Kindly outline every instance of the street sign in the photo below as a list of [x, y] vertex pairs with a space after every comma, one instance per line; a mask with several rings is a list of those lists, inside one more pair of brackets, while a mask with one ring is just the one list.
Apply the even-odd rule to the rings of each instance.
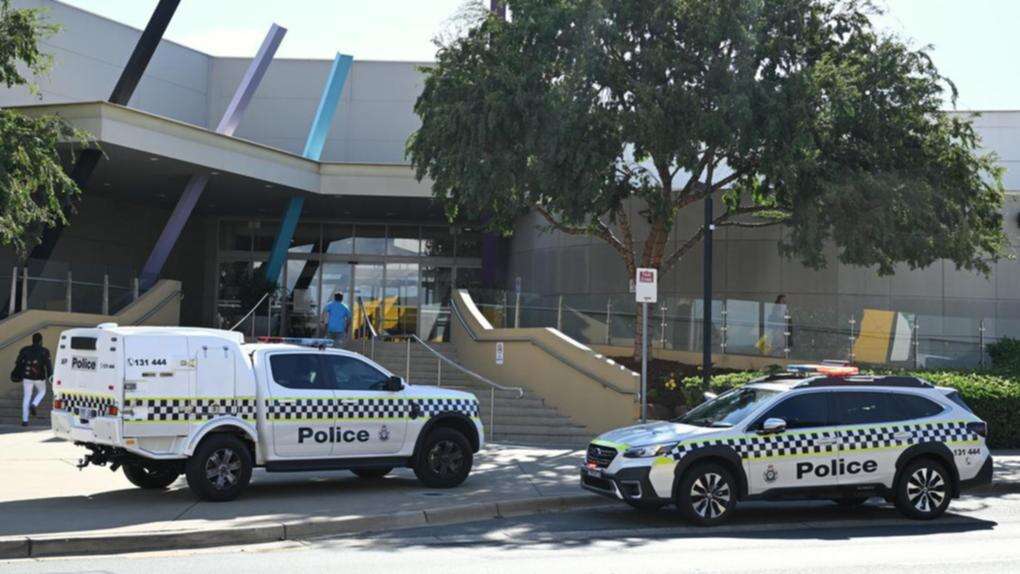
[[496, 345], [496, 357], [495, 355], [496, 364], [500, 366], [504, 364], [504, 342], [497, 342]]
[[657, 270], [653, 268], [638, 268], [636, 272], [635, 291], [635, 297], [637, 302], [642, 303], [657, 303]]

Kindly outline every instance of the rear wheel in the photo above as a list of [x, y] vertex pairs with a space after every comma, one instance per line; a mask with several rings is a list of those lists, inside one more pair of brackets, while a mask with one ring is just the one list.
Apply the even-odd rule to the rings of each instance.
[[413, 467], [415, 474], [422, 483], [431, 488], [450, 488], [460, 485], [467, 477], [473, 464], [473, 456], [470, 444], [463, 434], [450, 428], [438, 428], [431, 431], [422, 443]]
[[934, 460], [925, 458], [911, 462], [902, 471], [896, 489], [895, 506], [907, 517], [922, 520], [930, 520], [942, 515], [950, 504], [950, 478], [945, 466]]
[[683, 516], [697, 525], [712, 526], [720, 524], [728, 520], [736, 505], [737, 497], [737, 484], [732, 475], [727, 469], [716, 463], [695, 464], [684, 473], [678, 484], [676, 499], [677, 507]]
[[235, 436], [224, 434], [215, 434], [206, 438], [187, 461], [186, 474], [189, 487], [199, 498], [210, 501], [227, 501], [235, 499], [250, 481], [252, 473], [252, 459], [247, 445]]
[[353, 469], [350, 471], [360, 478], [365, 479], [377, 479], [383, 477], [393, 470], [392, 468], [367, 468], [365, 469]]
[[174, 482], [180, 475], [179, 471], [168, 466], [133, 464], [128, 464], [123, 466], [123, 471], [126, 478], [133, 484], [138, 487], [145, 489], [164, 489]]

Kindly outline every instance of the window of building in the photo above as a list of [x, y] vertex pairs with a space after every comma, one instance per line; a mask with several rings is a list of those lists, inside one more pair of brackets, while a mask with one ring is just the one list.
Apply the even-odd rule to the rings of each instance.
[[354, 246], [356, 253], [364, 255], [381, 255], [385, 254], [386, 244], [386, 230], [384, 225], [355, 225], [355, 242]]
[[295, 353], [293, 354], [275, 354], [270, 357], [270, 365], [274, 381], [281, 386], [291, 389], [316, 390], [332, 391], [332, 380], [324, 375], [319, 355], [311, 353]]
[[426, 226], [421, 229], [422, 244], [421, 251], [423, 256], [432, 257], [454, 257], [454, 237], [449, 226], [436, 227]]
[[325, 246], [325, 252], [332, 254], [350, 254], [353, 252], [354, 240], [354, 232], [353, 225], [348, 224], [344, 225], [338, 225], [328, 224], [324, 226], [324, 233], [323, 242]]
[[419, 255], [421, 243], [418, 226], [388, 226], [387, 246], [386, 253], [391, 256], [416, 257]]

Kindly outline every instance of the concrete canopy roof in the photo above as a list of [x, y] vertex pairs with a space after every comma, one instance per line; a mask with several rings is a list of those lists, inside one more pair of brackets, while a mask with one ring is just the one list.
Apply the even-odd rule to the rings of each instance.
[[132, 150], [158, 160], [166, 159], [187, 164], [189, 173], [212, 172], [235, 175], [299, 192], [329, 196], [365, 196], [428, 199], [431, 195], [429, 182], [416, 182], [411, 166], [396, 164], [354, 164], [318, 162], [265, 145], [234, 137], [220, 134], [205, 128], [107, 102], [82, 102], [78, 103], [32, 105], [9, 108], [31, 115], [59, 115], [76, 127], [91, 133], [103, 148]]

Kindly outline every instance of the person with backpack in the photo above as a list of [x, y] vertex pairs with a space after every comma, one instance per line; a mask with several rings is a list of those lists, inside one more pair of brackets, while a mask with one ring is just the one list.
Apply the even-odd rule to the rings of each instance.
[[22, 382], [23, 388], [22, 422], [21, 426], [29, 426], [29, 415], [35, 416], [38, 408], [46, 393], [46, 382], [52, 375], [52, 364], [49, 351], [42, 344], [43, 338], [40, 332], [32, 335], [32, 344], [24, 347], [20, 350], [11, 377], [13, 382]]

